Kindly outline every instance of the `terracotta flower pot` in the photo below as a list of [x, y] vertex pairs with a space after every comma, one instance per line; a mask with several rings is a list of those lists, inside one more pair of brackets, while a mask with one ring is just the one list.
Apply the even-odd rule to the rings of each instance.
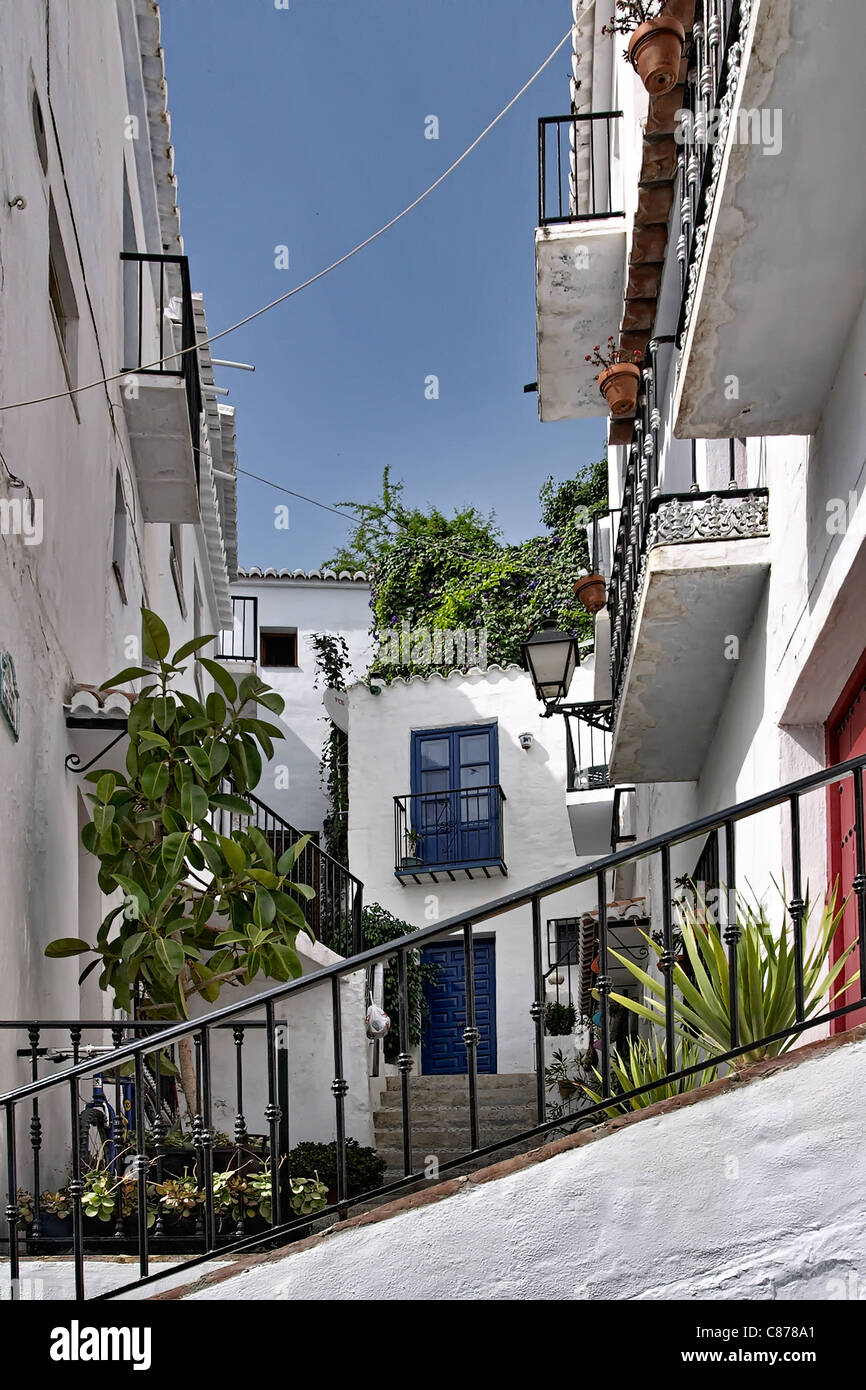
[[635, 413], [640, 380], [640, 371], [637, 365], [623, 362], [614, 364], [604, 370], [598, 378], [599, 389], [604, 396], [613, 417], [626, 417]]
[[604, 606], [606, 597], [604, 576], [595, 573], [585, 576], [574, 584], [574, 592], [578, 600], [589, 613], [594, 615]]
[[686, 32], [681, 23], [671, 15], [664, 15], [640, 25], [631, 36], [628, 47], [628, 57], [647, 91], [654, 96], [666, 95], [677, 84]]

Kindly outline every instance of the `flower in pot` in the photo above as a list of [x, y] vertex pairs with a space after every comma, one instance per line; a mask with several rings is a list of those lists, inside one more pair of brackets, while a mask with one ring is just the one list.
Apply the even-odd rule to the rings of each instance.
[[651, 95], [660, 96], [670, 92], [678, 81], [686, 32], [681, 23], [665, 9], [666, 0], [616, 0], [616, 12], [602, 32], [630, 35], [628, 47], [624, 55], [639, 76], [645, 88]]
[[590, 615], [594, 615], [603, 608], [606, 600], [605, 580], [603, 575], [596, 573], [583, 573], [574, 585], [574, 592], [578, 600]]
[[585, 360], [602, 369], [598, 378], [598, 385], [612, 415], [618, 418], [631, 416], [635, 413], [640, 382], [640, 365], [642, 354], [639, 349], [624, 349], [616, 347], [614, 337], [610, 335], [605, 352], [597, 344], [592, 354], [587, 354]]

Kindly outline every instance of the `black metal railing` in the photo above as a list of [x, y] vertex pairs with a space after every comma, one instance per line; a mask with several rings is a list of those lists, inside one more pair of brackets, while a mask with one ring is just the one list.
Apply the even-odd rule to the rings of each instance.
[[[111, 1202], [103, 1201], [101, 1215], [82, 1222], [82, 1240], [85, 1254], [120, 1254], [138, 1251], [138, 1215], [131, 1187], [137, 1176], [129, 1153], [134, 1146], [137, 1109], [143, 1113], [148, 1192], [149, 1241], [155, 1253], [193, 1253], [206, 1247], [205, 1208], [198, 1204], [187, 1217], [158, 1203], [163, 1184], [202, 1170], [201, 1131], [189, 1122], [184, 1132], [179, 1114], [177, 1048], [157, 1049], [143, 1060], [140, 1070], [142, 1094], [139, 1099], [132, 1067], [103, 1068], [103, 1059], [127, 1039], [154, 1036], [167, 1024], [144, 1019], [80, 1020], [31, 1019], [24, 1021], [0, 1020], [0, 1035], [18, 1034], [17, 1056], [26, 1060], [32, 1082], [57, 1070], [61, 1062], [91, 1066], [90, 1095], [80, 1093], [77, 1142], [82, 1173], [97, 1182], [107, 1178]], [[248, 1020], [218, 1027], [232, 1032], [234, 1109], [231, 1134], [214, 1131], [213, 1158], [219, 1170], [238, 1179], [261, 1171], [271, 1160], [270, 1135], [249, 1133], [244, 1116], [244, 1093], [260, 1062], [255, 1042], [261, 1042], [263, 1022]], [[68, 1194], [52, 1192], [45, 1180], [44, 1153], [51, 1154], [52, 1126], [41, 1118], [38, 1100], [33, 1099], [29, 1129], [30, 1162], [23, 1167], [21, 1180], [27, 1184], [28, 1204], [24, 1232], [29, 1254], [64, 1254], [73, 1248], [72, 1222], [58, 1201], [58, 1194], [68, 1205]], [[250, 1232], [259, 1222], [254, 1210], [241, 1204], [234, 1210], [216, 1210], [212, 1236], [217, 1244]], [[202, 1111], [203, 1064], [200, 1040], [193, 1038], [197, 1110]], [[284, 1064], [277, 1071], [277, 1094], [284, 1117], [288, 1112], [288, 1071]], [[281, 1121], [278, 1148], [283, 1155], [288, 1151], [288, 1129]]]
[[701, 490], [698, 481], [696, 440], [691, 444], [691, 482], [687, 492], [665, 491], [660, 473], [660, 448], [661, 415], [657, 404], [658, 342], [650, 341], [644, 361], [633, 433], [627, 456], [607, 601], [611, 619], [611, 672], [614, 704], [619, 700], [633, 637], [633, 627], [647, 554], [654, 544], [767, 536], [768, 489], [764, 487], [744, 488], [738, 487], [736, 440], [728, 440], [728, 480], [723, 489]]
[[697, 232], [709, 216], [720, 158], [721, 111], [732, 104], [724, 101], [732, 66], [732, 57], [740, 39], [741, 0], [697, 0], [694, 24], [688, 43], [688, 65], [681, 113], [677, 128], [677, 138], [680, 148], [678, 167], [680, 194], [680, 233], [677, 245], [677, 256], [680, 263], [683, 291], [676, 339], [682, 347], [697, 279], [703, 239], [697, 239]]
[[[124, 266], [124, 372], [178, 377], [184, 381], [196, 478], [199, 474], [199, 455], [201, 440], [202, 397], [188, 261], [186, 256], [121, 251], [120, 258]], [[180, 303], [180, 343], [178, 348], [174, 332], [175, 322], [169, 313], [175, 299]]]
[[[343, 1212], [372, 1194], [350, 1191], [346, 1159], [348, 1129], [344, 989], [378, 962], [396, 961], [399, 1037], [408, 1038], [420, 1006], [411, 998], [409, 965], [421, 948], [443, 939], [462, 943], [466, 983], [462, 1014], [469, 1141], [464, 1155], [439, 1163], [441, 1175], [515, 1144], [532, 1144], [563, 1122], [548, 1116], [544, 1064], [546, 976], [542, 922], [547, 901], [567, 889], [587, 888], [585, 912], [597, 923], [597, 956], [592, 999], [598, 1013], [594, 1043], [600, 1100], [581, 1113], [581, 1124], [644, 1094], [704, 1073], [707, 1062], [678, 1067], [674, 966], [677, 960], [673, 856], [693, 862], [693, 848], [718, 831], [725, 888], [720, 896], [717, 917], [704, 919], [705, 930], [718, 932], [728, 963], [728, 1045], [711, 1053], [716, 1067], [778, 1044], [792, 1042], [811, 1029], [860, 1021], [866, 1011], [866, 832], [863, 783], [865, 755], [805, 777], [585, 865], [521, 889], [257, 995], [124, 1043], [98, 1059], [102, 1074], [131, 1074], [134, 1087], [127, 1169], [134, 1192], [138, 1278], [112, 1290], [104, 1298], [152, 1283], [166, 1272], [151, 1269], [152, 1242], [147, 1220], [152, 1155], [148, 1153], [145, 1072], [160, 1074], [160, 1058], [189, 1039], [197, 1039], [198, 1079], [191, 1129], [196, 1138], [205, 1250], [172, 1266], [172, 1275], [220, 1254], [289, 1242], [310, 1228], [310, 1217], [287, 1208], [281, 1182], [286, 1104], [289, 1128], [298, 1085], [307, 1104], [313, 1084], [309, 1060], [297, 1075], [290, 1067], [288, 1099], [280, 1100], [279, 1059], [294, 1021], [305, 1034], [314, 1027], [317, 1047], [306, 1055], [315, 1061], [328, 1040], [330, 1055], [320, 1085], [333, 1098], [336, 1151], [336, 1188], [326, 1210]], [[476, 1009], [474, 930], [509, 913], [509, 931], [517, 930], [523, 908], [522, 928], [532, 939], [532, 975], [527, 980], [527, 1040], [535, 1052], [537, 1124], [490, 1142], [482, 1129], [477, 1076], [477, 1052], [486, 1022]], [[219, 1211], [213, 1185], [214, 1049], [225, 1024], [234, 1032], [252, 1021], [261, 1023], [260, 1101], [267, 1129], [269, 1203], [263, 1217], [266, 1231], [248, 1231], [222, 1245], [217, 1239]], [[658, 885], [647, 911], [660, 944], [663, 1013], [658, 1032], [667, 1071], [628, 1091], [613, 1087], [611, 1007], [612, 970], [607, 906], [613, 874], [631, 865], [642, 866], [647, 884]], [[825, 802], [850, 780], [855, 873], [841, 888], [850, 899], [854, 951], [830, 1000], [813, 1000], [808, 992], [804, 954], [804, 863], [801, 849], [804, 800], [815, 793]], [[759, 1036], [741, 1037], [742, 899], [738, 888], [737, 843], [751, 818], [780, 809], [770, 820], [780, 847], [775, 879], [789, 885], [774, 951], [783, 932], [792, 942], [785, 1026]], [[93, 1076], [89, 1060], [54, 1075], [38, 1077], [0, 1096], [3, 1115], [11, 1287], [13, 1298], [20, 1290], [20, 1159], [44, 1107], [60, 1126], [64, 1110], [72, 1173], [68, 1186], [76, 1299], [87, 1296], [82, 1198], [87, 1180], [81, 1142], [81, 1089]], [[394, 1193], [423, 1178], [425, 1157], [412, 1146], [411, 1053], [404, 1046], [399, 1057], [403, 1178], [376, 1187], [377, 1196]], [[245, 1131], [248, 1097], [238, 1094], [235, 1123]], [[310, 1014], [317, 1001], [322, 1016]]]
[[443, 875], [453, 877], [457, 873], [471, 877], [475, 868], [482, 874], [492, 868], [505, 872], [504, 843], [504, 809], [506, 798], [500, 785], [467, 788], [453, 788], [394, 797], [395, 815], [395, 872], [400, 876]]
[[[579, 713], [565, 712], [567, 779], [567, 792], [577, 792], [610, 788], [609, 769], [612, 735], [606, 718], [610, 710], [610, 701], [604, 701], [582, 707]], [[591, 722], [591, 716], [595, 709], [603, 715], [602, 722]]]
[[219, 635], [217, 659], [256, 663], [258, 659], [258, 597], [232, 595], [233, 624], [231, 628], [225, 630]]
[[[317, 941], [344, 957], [359, 952], [363, 946], [363, 883], [340, 862], [321, 848], [314, 836], [299, 854], [294, 871], [298, 881], [307, 884], [315, 890], [315, 897], [300, 904]], [[261, 831], [277, 858], [306, 833], [295, 827], [253, 794], [244, 791], [243, 797], [253, 808], [253, 818], [220, 808], [211, 813], [212, 822], [218, 833], [228, 836], [232, 830], [245, 829], [252, 825]], [[238, 795], [232, 782], [226, 782], [225, 791]]]
[[538, 126], [539, 164], [538, 226], [625, 216], [621, 203], [621, 192], [615, 189], [613, 141], [616, 124], [622, 117], [622, 111], [603, 112], [540, 118]]

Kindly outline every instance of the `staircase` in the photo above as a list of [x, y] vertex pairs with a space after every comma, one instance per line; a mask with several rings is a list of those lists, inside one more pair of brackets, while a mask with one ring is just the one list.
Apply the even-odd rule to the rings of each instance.
[[[469, 1155], [470, 1146], [468, 1077], [464, 1076], [411, 1076], [409, 1084], [413, 1170], [424, 1170], [428, 1157], [435, 1157], [440, 1164]], [[478, 1074], [479, 1147], [522, 1133], [537, 1124], [535, 1074]], [[380, 1156], [387, 1161], [386, 1183], [402, 1177], [404, 1173], [400, 1077], [389, 1076], [374, 1116], [376, 1146]]]

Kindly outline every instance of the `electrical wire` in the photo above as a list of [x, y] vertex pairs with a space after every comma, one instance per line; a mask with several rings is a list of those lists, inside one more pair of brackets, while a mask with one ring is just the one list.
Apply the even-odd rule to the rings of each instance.
[[345, 522], [353, 522], [355, 518], [335, 508], [292, 490], [271, 480], [255, 474], [244, 468], [237, 467], [236, 472], [256, 480], [277, 490], [304, 501], [338, 516]]
[[[422, 193], [376, 231], [339, 258], [300, 284], [221, 331], [188, 347], [141, 366], [138, 370], [151, 370], [167, 362], [211, 344], [243, 327], [298, 294], [340, 267], [391, 229], [430, 196], [469, 156], [504, 117], [550, 64], [572, 36], [573, 25], [544, 61], [511, 99], [457, 159]], [[82, 386], [26, 400], [0, 405], [0, 412], [23, 408], [81, 394], [92, 389], [127, 377], [132, 373], [128, 370], [106, 376]], [[585, 11], [594, 5], [595, 0], [591, 0]]]

